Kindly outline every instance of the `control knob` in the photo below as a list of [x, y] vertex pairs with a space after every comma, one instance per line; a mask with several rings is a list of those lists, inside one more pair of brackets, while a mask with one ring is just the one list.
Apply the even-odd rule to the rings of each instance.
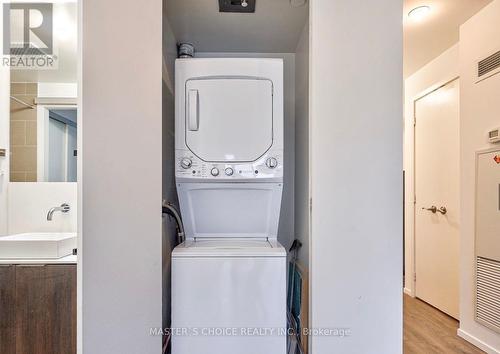
[[272, 157], [271, 157], [266, 160], [266, 166], [269, 168], [273, 169], [277, 167], [278, 166], [278, 162], [276, 158]]
[[192, 165], [192, 160], [189, 158], [182, 158], [181, 162], [180, 163], [181, 167], [185, 169], [187, 169], [191, 167]]
[[216, 177], [217, 176], [219, 175], [219, 169], [215, 167], [211, 169], [211, 172], [212, 176]]
[[234, 172], [232, 168], [231, 167], [227, 167], [225, 170], [225, 174], [228, 176], [232, 176]]

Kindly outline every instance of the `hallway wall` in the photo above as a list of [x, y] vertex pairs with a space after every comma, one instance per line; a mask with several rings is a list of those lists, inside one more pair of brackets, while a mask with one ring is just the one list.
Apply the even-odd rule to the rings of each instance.
[[81, 74], [80, 78], [81, 112], [81, 168], [78, 198], [82, 204], [79, 225], [82, 229], [79, 257], [82, 314], [82, 354], [107, 354], [130, 353], [153, 354], [161, 353], [161, 336], [150, 335], [150, 327], [160, 328], [162, 324], [162, 220], [161, 212], [162, 184], [162, 2], [158, 0], [140, 2], [129, 0], [81, 0]]
[[363, 1], [359, 0], [315, 0], [310, 2], [311, 21], [310, 48], [310, 118], [311, 194], [312, 198], [310, 279], [311, 283], [311, 327], [316, 328], [348, 328], [348, 335], [319, 335], [311, 337], [313, 354], [341, 353], [346, 354], [371, 353], [398, 354], [402, 352], [402, 169], [402, 115], [402, 0]]
[[495, 0], [464, 24], [460, 30], [460, 45], [461, 107], [461, 137], [461, 236], [461, 281], [460, 324], [459, 335], [471, 341], [489, 353], [500, 353], [500, 334], [493, 331], [481, 325], [474, 320], [474, 299], [475, 283], [474, 279], [475, 265], [474, 255], [475, 211], [475, 153], [479, 150], [494, 147], [487, 140], [487, 131], [500, 126], [500, 73], [475, 84], [477, 61], [490, 55], [500, 49], [500, 0]]

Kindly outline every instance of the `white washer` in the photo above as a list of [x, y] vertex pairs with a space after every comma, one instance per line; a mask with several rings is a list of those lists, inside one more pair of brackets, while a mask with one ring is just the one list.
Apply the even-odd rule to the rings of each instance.
[[222, 241], [213, 239], [204, 241], [189, 242], [174, 250], [172, 268], [173, 275], [172, 282], [173, 293], [172, 304], [173, 328], [186, 328], [189, 334], [173, 337], [172, 354], [236, 354], [277, 354], [286, 352], [286, 337], [283, 332], [286, 324], [286, 270], [285, 266], [286, 252], [278, 243], [259, 240], [243, 242], [237, 239]]
[[277, 235], [283, 186], [283, 63], [281, 59], [219, 59], [177, 59], [176, 64], [176, 182], [187, 241], [174, 249], [172, 256], [172, 328], [185, 331], [182, 335], [176, 330], [172, 339], [172, 354], [286, 354], [286, 251], [277, 241]]

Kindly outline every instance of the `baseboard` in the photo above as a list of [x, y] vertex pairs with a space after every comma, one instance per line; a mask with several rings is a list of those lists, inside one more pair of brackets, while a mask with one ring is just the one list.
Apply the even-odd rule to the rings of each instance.
[[457, 331], [457, 335], [467, 341], [489, 354], [500, 354], [500, 350], [498, 350], [492, 347], [475, 337], [471, 335], [459, 328]]
[[404, 294], [408, 295], [412, 297], [413, 297], [413, 295], [410, 289], [409, 289], [405, 287], [403, 290], [404, 292]]

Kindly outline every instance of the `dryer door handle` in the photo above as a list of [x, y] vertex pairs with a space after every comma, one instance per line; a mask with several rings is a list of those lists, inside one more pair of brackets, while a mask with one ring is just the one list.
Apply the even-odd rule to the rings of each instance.
[[188, 91], [187, 116], [188, 129], [191, 131], [198, 131], [199, 127], [199, 103], [198, 90], [192, 89]]

